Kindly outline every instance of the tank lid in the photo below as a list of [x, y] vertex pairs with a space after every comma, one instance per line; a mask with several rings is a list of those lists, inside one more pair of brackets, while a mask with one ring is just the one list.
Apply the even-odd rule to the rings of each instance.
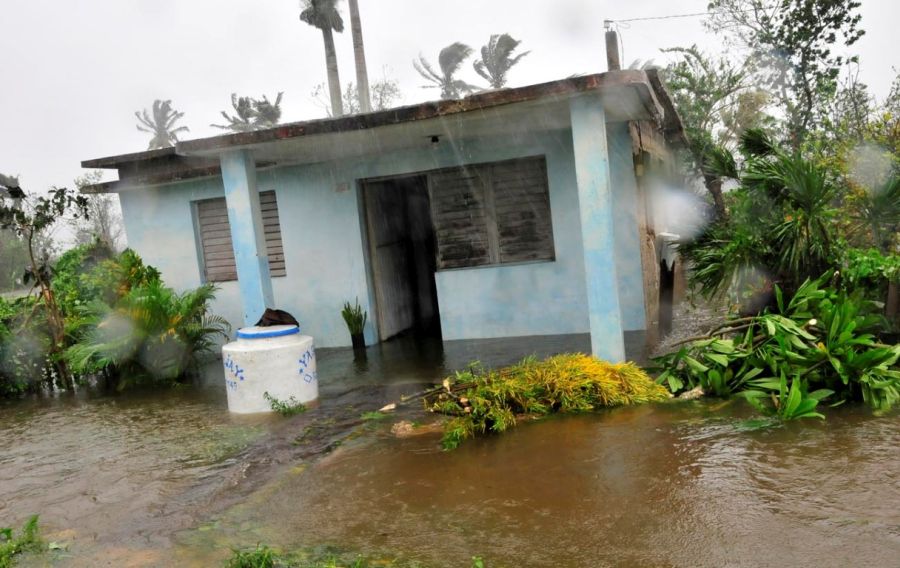
[[279, 325], [275, 326], [255, 326], [239, 329], [236, 336], [240, 339], [259, 339], [279, 337], [292, 335], [300, 333], [298, 325]]

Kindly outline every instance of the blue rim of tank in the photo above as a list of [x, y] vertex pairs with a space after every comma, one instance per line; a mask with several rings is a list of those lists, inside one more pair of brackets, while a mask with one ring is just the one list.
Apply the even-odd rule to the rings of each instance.
[[259, 339], [279, 337], [297, 334], [300, 331], [298, 326], [292, 326], [285, 329], [281, 329], [268, 331], [263, 331], [245, 332], [243, 329], [239, 329], [236, 334], [239, 339]]

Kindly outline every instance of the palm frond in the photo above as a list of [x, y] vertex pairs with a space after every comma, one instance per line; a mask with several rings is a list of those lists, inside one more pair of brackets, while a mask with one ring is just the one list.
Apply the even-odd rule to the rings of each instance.
[[708, 150], [704, 159], [704, 170], [719, 177], [735, 179], [739, 175], [736, 163], [734, 157], [726, 148], [719, 146], [714, 146]]
[[749, 128], [740, 135], [739, 146], [740, 149], [745, 155], [758, 157], [774, 155], [778, 150], [775, 143], [768, 135], [765, 131], [759, 128]]

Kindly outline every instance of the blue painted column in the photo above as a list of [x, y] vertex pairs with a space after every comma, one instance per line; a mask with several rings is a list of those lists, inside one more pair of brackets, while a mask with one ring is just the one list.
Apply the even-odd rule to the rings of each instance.
[[252, 326], [258, 321], [267, 307], [274, 307], [273, 295], [259, 197], [256, 184], [256, 173], [255, 164], [252, 154], [245, 150], [227, 151], [220, 155], [220, 161], [230, 227], [245, 325]]
[[585, 96], [571, 99], [570, 111], [582, 238], [592, 351], [595, 356], [616, 362], [625, 360], [623, 329], [620, 309], [615, 250], [615, 233], [613, 192], [611, 187], [605, 113], [599, 98], [594, 96]]
[[632, 152], [632, 143], [627, 121], [607, 124], [610, 167], [610, 176], [612, 184], [616, 253], [616, 266], [621, 313], [623, 329], [627, 331], [642, 330], [646, 329], [646, 319], [643, 288], [644, 284], [641, 254], [641, 245], [638, 221], [637, 183], [634, 171], [634, 160]]

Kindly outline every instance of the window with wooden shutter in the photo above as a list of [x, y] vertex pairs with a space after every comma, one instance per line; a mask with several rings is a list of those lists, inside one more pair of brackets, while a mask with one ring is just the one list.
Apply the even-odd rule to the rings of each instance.
[[543, 156], [439, 170], [429, 174], [429, 180], [432, 214], [438, 245], [438, 267], [444, 269], [536, 261], [547, 261], [555, 259], [546, 165]]
[[[232, 281], [238, 279], [225, 198], [196, 201], [198, 226], [205, 279], [208, 282]], [[274, 190], [259, 193], [270, 272], [270, 276], [285, 276], [286, 272], [276, 197]]]

